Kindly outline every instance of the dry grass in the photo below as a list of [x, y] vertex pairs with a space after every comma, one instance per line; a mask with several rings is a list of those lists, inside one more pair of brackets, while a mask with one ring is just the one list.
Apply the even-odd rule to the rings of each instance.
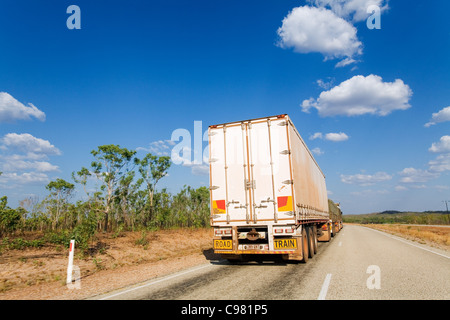
[[80, 268], [83, 290], [68, 290], [65, 285], [68, 259], [68, 249], [54, 245], [47, 245], [42, 248], [29, 248], [21, 250], [4, 250], [0, 256], [0, 300], [9, 299], [52, 299], [61, 298], [66, 299], [83, 298], [87, 296], [145, 280], [182, 269], [189, 266], [204, 262], [211, 258], [212, 236], [212, 229], [180, 229], [178, 230], [166, 230], [151, 232], [123, 232], [117, 237], [111, 234], [100, 234], [92, 244], [88, 254], [82, 254], [76, 250], [74, 264]]
[[413, 225], [391, 224], [368, 224], [364, 226], [388, 232], [396, 235], [405, 237], [423, 244], [427, 244], [433, 246], [446, 250], [450, 250], [450, 227], [429, 226], [423, 225], [424, 226]]

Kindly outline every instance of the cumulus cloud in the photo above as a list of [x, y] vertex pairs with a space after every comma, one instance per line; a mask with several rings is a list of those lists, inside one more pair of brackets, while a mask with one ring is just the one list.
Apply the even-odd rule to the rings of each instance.
[[151, 142], [148, 147], [139, 147], [135, 149], [138, 151], [146, 151], [158, 156], [170, 156], [169, 152], [171, 148], [175, 145], [175, 142], [171, 140], [160, 140], [152, 142]]
[[438, 123], [450, 121], [450, 106], [448, 106], [437, 112], [432, 114], [432, 118], [429, 122], [425, 124], [425, 127], [429, 127]]
[[445, 171], [450, 171], [450, 136], [446, 135], [441, 137], [439, 142], [433, 143], [429, 150], [430, 152], [437, 153], [441, 153], [433, 160], [429, 161], [428, 165], [431, 172], [441, 173]]
[[207, 165], [193, 165], [191, 168], [191, 173], [194, 175], [200, 176], [205, 175], [209, 175], [209, 166]]
[[282, 21], [282, 25], [277, 31], [279, 38], [278, 46], [282, 48], [292, 48], [295, 52], [304, 53], [318, 52], [324, 55], [326, 59], [343, 58], [351, 58], [362, 53], [362, 44], [358, 39], [356, 33], [358, 32], [354, 26], [331, 11], [323, 8], [303, 6], [294, 8]]
[[428, 162], [428, 168], [423, 170], [414, 168], [405, 168], [398, 174], [402, 177], [399, 182], [410, 184], [415, 183], [424, 183], [429, 181], [440, 177], [443, 172], [450, 171], [450, 136], [446, 135], [446, 136], [441, 137], [439, 142], [433, 143], [429, 150], [431, 152], [440, 154], [434, 159]]
[[336, 142], [345, 141], [349, 139], [348, 135], [342, 132], [338, 133], [328, 133], [325, 135], [325, 139], [327, 140]]
[[398, 174], [403, 177], [400, 180], [400, 182], [405, 183], [423, 183], [436, 178], [439, 176], [439, 173], [428, 170], [416, 169], [411, 167], [409, 168], [405, 168]]
[[438, 172], [438, 173], [446, 171], [450, 171], [450, 153], [446, 153], [448, 154], [443, 154], [438, 156], [436, 159], [429, 161], [428, 166], [429, 164], [429, 170], [433, 172]]
[[412, 95], [412, 90], [401, 79], [397, 79], [393, 82], [384, 82], [380, 76], [370, 74], [367, 76], [357, 75], [347, 80], [327, 91], [323, 91], [317, 99], [311, 98], [302, 102], [301, 106], [303, 112], [309, 112], [311, 108], [317, 109], [320, 116], [334, 116], [338, 115], [349, 116], [357, 116], [367, 114], [385, 116], [396, 110], [405, 110], [410, 108], [409, 101]]
[[357, 62], [358, 61], [352, 58], [346, 58], [342, 60], [335, 65], [336, 68], [343, 67], [345, 67], [346, 66]]
[[341, 180], [343, 183], [352, 184], [356, 184], [362, 186], [367, 186], [372, 185], [379, 182], [387, 181], [392, 179], [392, 176], [388, 174], [385, 172], [378, 172], [372, 175], [361, 174], [349, 175], [340, 175]]
[[320, 139], [324, 139], [329, 141], [338, 142], [345, 141], [349, 139], [348, 135], [342, 132], [338, 133], [329, 133], [325, 134], [325, 135], [320, 132], [316, 132], [318, 133], [315, 133], [308, 138], [311, 140]]
[[316, 81], [317, 85], [323, 89], [327, 90], [331, 88], [333, 85], [335, 79], [330, 77], [329, 76], [327, 81], [320, 79]]
[[5, 92], [0, 92], [0, 122], [8, 122], [18, 120], [31, 120], [31, 118], [35, 118], [41, 121], [45, 121], [46, 116], [44, 112], [40, 110], [35, 106], [31, 103], [28, 103], [28, 106], [24, 105], [9, 94]]
[[316, 155], [319, 156], [325, 153], [318, 147], [317, 147], [313, 149], [312, 148], [311, 152]]
[[351, 195], [360, 196], [365, 196], [382, 195], [387, 194], [390, 192], [386, 190], [376, 190], [366, 189], [358, 191], [350, 192]]
[[280, 39], [277, 44], [282, 48], [293, 48], [294, 52], [303, 53], [318, 52], [325, 56], [325, 60], [338, 58], [343, 59], [334, 66], [336, 67], [344, 67], [358, 62], [355, 57], [362, 54], [362, 44], [358, 39], [356, 34], [357, 30], [352, 23], [363, 21], [373, 14], [373, 8], [379, 8], [380, 14], [388, 9], [388, 0], [308, 0], [309, 6], [303, 6], [294, 8], [282, 21], [282, 25], [277, 31]]
[[323, 138], [323, 134], [320, 132], [316, 132], [318, 133], [315, 133], [309, 137], [310, 140], [321, 139]]
[[3, 173], [0, 177], [0, 185], [5, 188], [9, 188], [13, 189], [22, 185], [36, 184], [40, 184], [50, 181], [49, 177], [46, 173], [59, 171], [59, 167], [46, 161], [40, 160], [56, 155], [61, 155], [61, 151], [48, 141], [43, 139], [37, 138], [29, 134], [25, 134], [9, 133], [0, 139], [0, 169]]
[[0, 141], [3, 145], [0, 147], [4, 150], [8, 149], [15, 152], [20, 152], [25, 153], [27, 158], [38, 159], [45, 158], [50, 155], [60, 155], [61, 151], [53, 145], [47, 140], [37, 138], [27, 133], [21, 134], [13, 133], [9, 133], [4, 136]]
[[430, 152], [437, 153], [450, 153], [450, 136], [448, 135], [446, 135], [441, 137], [439, 142], [433, 143], [432, 142], [432, 146], [429, 149]]
[[382, 12], [386, 11], [388, 7], [387, 1], [383, 0], [309, 0], [308, 2], [318, 7], [322, 7], [327, 8], [334, 12], [338, 16], [348, 20], [352, 20], [353, 22], [357, 22], [365, 20], [369, 17], [371, 13], [367, 13], [368, 6], [374, 5], [378, 6]]
[[51, 163], [44, 161], [34, 161], [14, 160], [15, 157], [0, 157], [2, 159], [6, 161], [1, 165], [2, 171], [26, 171], [33, 170], [41, 172], [45, 172], [58, 171], [59, 167], [51, 164]]
[[17, 184], [21, 185], [38, 184], [45, 183], [49, 181], [49, 177], [45, 173], [33, 172], [26, 172], [19, 174], [15, 172], [11, 173], [3, 173], [0, 177], [0, 183], [8, 187], [14, 188]]

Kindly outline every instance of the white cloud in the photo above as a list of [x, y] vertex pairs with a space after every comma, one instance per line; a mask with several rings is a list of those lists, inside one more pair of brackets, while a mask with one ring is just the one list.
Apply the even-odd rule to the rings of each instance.
[[328, 77], [328, 81], [324, 81], [321, 79], [320, 79], [316, 81], [317, 85], [323, 89], [327, 90], [331, 88], [332, 87], [334, 82], [334, 78], [332, 78]]
[[313, 149], [312, 148], [311, 152], [316, 155], [320, 156], [321, 155], [325, 153], [318, 147], [317, 147]]
[[438, 123], [450, 121], [450, 106], [448, 106], [437, 112], [432, 114], [432, 118], [429, 122], [425, 124], [425, 127], [429, 127]]
[[325, 60], [337, 58], [344, 58], [334, 66], [337, 67], [343, 67], [358, 62], [354, 57], [362, 54], [362, 44], [358, 39], [356, 34], [357, 30], [352, 23], [363, 21], [373, 14], [373, 8], [379, 8], [379, 13], [382, 13], [388, 9], [388, 0], [307, 0], [311, 6], [305, 6], [294, 8], [283, 20], [282, 25], [277, 31], [280, 38], [278, 45], [283, 48], [293, 48], [295, 52], [303, 53], [318, 52], [325, 56]]
[[309, 4], [310, 3], [318, 7], [324, 7], [329, 9], [333, 12], [340, 17], [357, 22], [365, 20], [372, 14], [367, 12], [367, 8], [372, 5], [376, 5], [380, 8], [382, 12], [388, 9], [388, 1], [382, 0], [309, 0]]
[[45, 158], [50, 155], [61, 155], [61, 151], [53, 145], [47, 140], [42, 139], [34, 137], [30, 134], [24, 133], [26, 134], [9, 133], [4, 136], [0, 141], [3, 145], [2, 148], [3, 150], [7, 149], [12, 151], [21, 152], [25, 153], [27, 158], [34, 159], [40, 159]]
[[318, 133], [315, 133], [311, 136], [309, 138], [310, 140], [321, 139], [323, 138], [323, 134], [320, 132], [316, 132]]
[[443, 136], [438, 143], [433, 143], [429, 150], [431, 152], [440, 153], [435, 159], [428, 162], [428, 168], [424, 170], [420, 169], [410, 168], [406, 168], [402, 170], [399, 174], [401, 177], [400, 182], [405, 183], [424, 183], [429, 181], [440, 177], [443, 172], [450, 171], [450, 136]]
[[[429, 150], [431, 152], [436, 153], [440, 153], [435, 159], [428, 162], [428, 168], [426, 169], [406, 168], [398, 173], [401, 177], [400, 182], [403, 183], [410, 184], [409, 186], [413, 188], [424, 188], [428, 187], [422, 184], [431, 180], [439, 178], [441, 174], [445, 172], [450, 171], [450, 136], [446, 135], [441, 137], [439, 142], [433, 143]], [[436, 187], [435, 188], [442, 190], [442, 186]]]
[[392, 179], [392, 176], [388, 174], [385, 172], [378, 172], [372, 175], [361, 174], [349, 175], [341, 175], [340, 177], [342, 182], [349, 184], [355, 184], [363, 186], [367, 186], [372, 185], [379, 182], [387, 181]]
[[207, 165], [193, 165], [191, 168], [191, 173], [194, 175], [200, 176], [203, 175], [209, 175], [209, 166]]
[[448, 135], [446, 135], [441, 137], [439, 142], [433, 143], [432, 142], [432, 146], [429, 149], [430, 152], [437, 153], [449, 153], [450, 151], [450, 136]]
[[450, 153], [446, 153], [448, 154], [444, 154], [440, 155], [434, 160], [429, 161], [428, 166], [429, 164], [429, 170], [432, 172], [439, 172], [450, 171]]
[[10, 173], [3, 173], [0, 177], [0, 184], [3, 184], [6, 188], [10, 187], [13, 188], [17, 185], [42, 184], [49, 181], [49, 177], [44, 173], [32, 172], [27, 172], [20, 174], [15, 172]]
[[29, 120], [33, 117], [41, 121], [45, 121], [45, 113], [40, 110], [31, 103], [28, 103], [28, 106], [26, 106], [17, 100], [9, 94], [5, 92], [0, 92], [0, 122], [7, 122], [17, 120]]
[[348, 135], [342, 132], [338, 133], [328, 133], [325, 135], [325, 139], [331, 141], [338, 142], [345, 141], [349, 139]]
[[358, 191], [350, 192], [351, 195], [360, 196], [365, 196], [382, 195], [390, 193], [386, 190], [376, 190], [366, 189]]
[[294, 52], [303, 53], [319, 52], [324, 55], [326, 59], [343, 58], [351, 58], [362, 53], [362, 44], [358, 39], [356, 35], [357, 30], [354, 26], [345, 20], [339, 17], [331, 11], [324, 8], [320, 8], [305, 6], [295, 8], [282, 20], [282, 25], [277, 31], [280, 38], [278, 45], [282, 48], [293, 48]]
[[345, 141], [349, 139], [348, 135], [342, 132], [338, 133], [329, 133], [325, 134], [325, 135], [320, 132], [316, 132], [318, 133], [315, 133], [308, 138], [311, 140], [320, 139], [324, 139], [329, 141], [338, 142]]
[[401, 79], [397, 79], [393, 82], [383, 82], [381, 77], [376, 75], [370, 75], [365, 77], [361, 75], [355, 76], [343, 82], [339, 85], [327, 91], [323, 91], [317, 99], [312, 98], [303, 101], [301, 106], [303, 112], [308, 112], [312, 108], [317, 109], [320, 116], [334, 116], [338, 115], [351, 116], [357, 116], [367, 114], [372, 114], [381, 116], [385, 116], [396, 110], [405, 110], [410, 108], [409, 100], [412, 95], [412, 90]]
[[175, 146], [175, 142], [171, 140], [158, 140], [160, 141], [155, 141], [150, 143], [148, 148], [143, 147], [139, 147], [135, 149], [138, 151], [144, 151], [152, 153], [153, 155], [162, 156], [170, 156], [169, 152], [171, 147]]
[[403, 177], [400, 180], [400, 182], [405, 183], [423, 183], [436, 178], [439, 176], [439, 173], [433, 172], [429, 170], [416, 169], [411, 167], [409, 168], [405, 168], [398, 174]]
[[38, 185], [50, 181], [49, 176], [45, 173], [59, 171], [59, 167], [46, 161], [37, 161], [53, 155], [60, 155], [62, 152], [48, 141], [43, 139], [36, 138], [29, 134], [23, 134], [9, 133], [0, 139], [0, 169], [3, 173], [0, 177], [0, 185], [4, 188], [14, 189], [23, 185]]
[[34, 170], [40, 172], [47, 172], [58, 171], [59, 167], [51, 164], [51, 163], [43, 161], [31, 161], [15, 160], [14, 157], [4, 157], [5, 161], [2, 166], [2, 171], [25, 171]]
[[336, 68], [342, 67], [358, 62], [355, 59], [351, 58], [346, 58], [342, 60], [335, 65]]

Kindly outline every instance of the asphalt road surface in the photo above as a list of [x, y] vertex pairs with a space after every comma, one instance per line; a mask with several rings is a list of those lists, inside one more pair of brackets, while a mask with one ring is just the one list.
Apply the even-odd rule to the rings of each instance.
[[188, 300], [251, 300], [356, 299], [360, 300], [373, 299], [409, 299], [420, 300], [437, 299], [450, 300], [450, 255], [443, 251], [364, 227], [346, 225], [329, 243], [319, 243], [318, 253], [305, 264], [279, 261], [268, 261], [231, 264], [224, 260], [214, 261], [167, 276], [91, 298], [107, 300], [113, 299]]

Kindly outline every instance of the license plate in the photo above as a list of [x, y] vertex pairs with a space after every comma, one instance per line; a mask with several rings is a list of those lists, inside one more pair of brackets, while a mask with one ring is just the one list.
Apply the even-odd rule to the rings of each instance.
[[274, 249], [297, 249], [297, 239], [276, 239], [278, 240], [274, 240]]
[[260, 245], [242, 245], [242, 248], [245, 250], [255, 250], [262, 249], [262, 246]]
[[232, 240], [214, 240], [214, 249], [227, 249], [231, 250], [232, 248]]

